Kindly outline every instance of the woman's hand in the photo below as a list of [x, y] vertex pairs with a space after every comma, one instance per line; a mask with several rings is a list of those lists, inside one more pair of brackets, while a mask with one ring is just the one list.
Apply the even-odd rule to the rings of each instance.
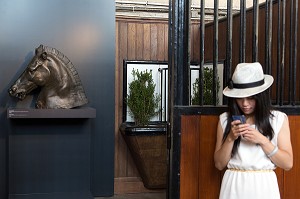
[[243, 124], [238, 120], [234, 120], [236, 121], [231, 122], [231, 128], [230, 135], [233, 140], [236, 140], [239, 136], [243, 135], [247, 132], [249, 128], [249, 124]]
[[263, 144], [269, 142], [269, 139], [262, 134], [257, 130], [253, 128], [249, 127], [247, 127], [242, 133], [241, 131], [241, 136], [246, 140], [252, 143], [257, 144]]

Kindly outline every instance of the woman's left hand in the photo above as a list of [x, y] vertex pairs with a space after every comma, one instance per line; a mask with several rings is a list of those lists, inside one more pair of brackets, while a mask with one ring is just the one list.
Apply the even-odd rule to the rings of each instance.
[[255, 144], [259, 144], [264, 143], [269, 141], [267, 137], [266, 137], [257, 130], [253, 128], [250, 127], [249, 126], [245, 132], [244, 130], [242, 134], [241, 132], [241, 136], [248, 141]]

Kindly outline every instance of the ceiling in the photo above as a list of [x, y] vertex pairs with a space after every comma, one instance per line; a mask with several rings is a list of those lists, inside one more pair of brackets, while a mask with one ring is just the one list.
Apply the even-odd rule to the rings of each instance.
[[[115, 0], [116, 10], [116, 16], [123, 17], [146, 18], [168, 18], [169, 0]], [[214, 0], [205, 0], [205, 22], [209, 22], [213, 20], [214, 6]], [[201, 0], [192, 0], [191, 5], [191, 19], [200, 19], [200, 4]], [[226, 17], [227, 5], [227, 0], [219, 0], [219, 17]], [[233, 13], [239, 12], [240, 8], [240, 0], [232, 0], [233, 8]], [[252, 7], [253, 0], [246, 0], [246, 7]], [[265, 0], [259, 0], [260, 3], [265, 2]]]

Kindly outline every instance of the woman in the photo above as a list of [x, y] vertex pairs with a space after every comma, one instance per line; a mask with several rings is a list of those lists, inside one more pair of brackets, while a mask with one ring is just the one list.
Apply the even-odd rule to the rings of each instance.
[[[269, 96], [267, 89], [273, 84], [273, 77], [269, 75], [264, 75], [262, 67], [259, 63], [242, 63], [237, 65], [229, 85], [223, 90], [223, 94], [229, 98], [228, 111], [220, 115], [217, 132], [217, 138], [214, 156], [215, 166], [220, 170], [228, 167], [223, 177], [219, 199], [278, 199], [280, 196], [276, 175], [273, 170], [277, 167], [287, 170], [291, 169], [293, 165], [293, 157], [292, 148], [290, 140], [290, 132], [288, 118], [286, 114], [272, 109]], [[245, 123], [232, 119], [232, 115], [244, 115], [246, 119]]]

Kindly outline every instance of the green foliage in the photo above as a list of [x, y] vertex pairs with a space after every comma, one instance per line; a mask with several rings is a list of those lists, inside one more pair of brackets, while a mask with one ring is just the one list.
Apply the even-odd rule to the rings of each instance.
[[[213, 105], [213, 69], [211, 68], [205, 67], [204, 69], [203, 90], [203, 104], [206, 105]], [[193, 90], [192, 105], [199, 105], [200, 103], [200, 95], [199, 90], [200, 92], [200, 83], [199, 78], [196, 78], [195, 83], [193, 83]], [[220, 82], [218, 77], [217, 79], [217, 93], [219, 92], [220, 86]], [[217, 105], [219, 102], [219, 98], [217, 95]]]
[[143, 72], [144, 71], [138, 72], [140, 71], [132, 69], [132, 74], [134, 79], [129, 85], [129, 94], [127, 94], [127, 104], [130, 110], [130, 113], [133, 117], [136, 125], [147, 125], [152, 117], [156, 116], [159, 112], [158, 107], [159, 109], [160, 95], [155, 94], [155, 86], [152, 76], [152, 71], [148, 72], [147, 70]]

